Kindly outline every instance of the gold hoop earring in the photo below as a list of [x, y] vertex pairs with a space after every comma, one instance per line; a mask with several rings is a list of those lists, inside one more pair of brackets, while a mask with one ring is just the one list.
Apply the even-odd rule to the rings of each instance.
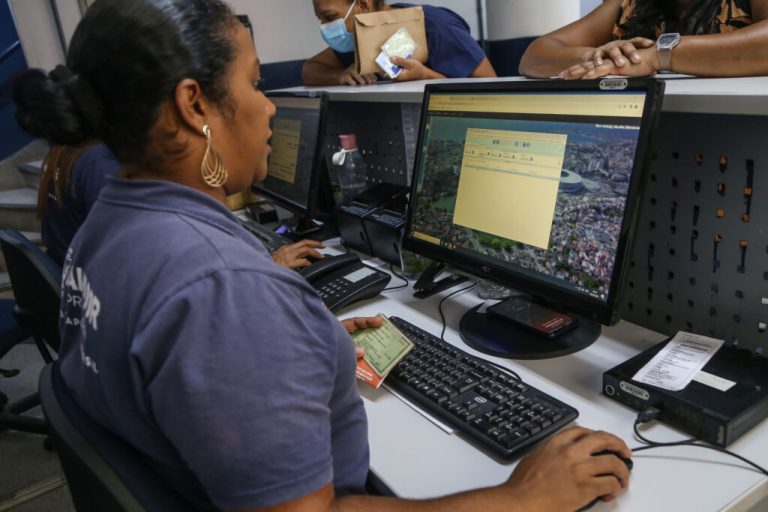
[[204, 182], [208, 185], [215, 188], [220, 188], [226, 183], [228, 176], [228, 172], [219, 154], [213, 148], [211, 144], [211, 131], [207, 124], [203, 126], [203, 133], [207, 139], [207, 148], [201, 164], [201, 172]]

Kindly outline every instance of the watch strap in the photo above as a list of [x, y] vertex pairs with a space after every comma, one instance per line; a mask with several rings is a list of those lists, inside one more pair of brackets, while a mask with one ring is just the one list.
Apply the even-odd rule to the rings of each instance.
[[660, 72], [669, 72], [671, 67], [671, 59], [672, 47], [658, 47], [658, 52], [660, 67]]

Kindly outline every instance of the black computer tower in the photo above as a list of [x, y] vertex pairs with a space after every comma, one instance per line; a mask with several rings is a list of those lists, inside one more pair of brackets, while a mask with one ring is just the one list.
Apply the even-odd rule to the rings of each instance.
[[401, 266], [401, 241], [406, 220], [407, 206], [407, 199], [405, 194], [399, 194], [383, 205], [363, 218], [363, 223], [374, 255], [384, 261]]
[[406, 190], [401, 186], [389, 184], [380, 184], [370, 189], [348, 202], [336, 207], [336, 219], [342, 242], [346, 247], [372, 255], [375, 255], [371, 242], [364, 225], [364, 219], [397, 196], [405, 195]]

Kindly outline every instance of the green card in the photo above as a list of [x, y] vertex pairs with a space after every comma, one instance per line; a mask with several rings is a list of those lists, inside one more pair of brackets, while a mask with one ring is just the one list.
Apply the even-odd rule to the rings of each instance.
[[415, 345], [381, 313], [379, 317], [383, 319], [383, 323], [381, 327], [365, 329], [352, 333], [352, 338], [355, 344], [365, 349], [364, 359], [379, 376], [385, 376]]

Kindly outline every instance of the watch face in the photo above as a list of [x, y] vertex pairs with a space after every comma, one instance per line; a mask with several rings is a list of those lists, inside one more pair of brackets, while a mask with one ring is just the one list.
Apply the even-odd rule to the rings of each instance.
[[680, 36], [677, 34], [662, 34], [658, 40], [658, 45], [661, 47], [668, 47], [674, 44], [678, 40]]

